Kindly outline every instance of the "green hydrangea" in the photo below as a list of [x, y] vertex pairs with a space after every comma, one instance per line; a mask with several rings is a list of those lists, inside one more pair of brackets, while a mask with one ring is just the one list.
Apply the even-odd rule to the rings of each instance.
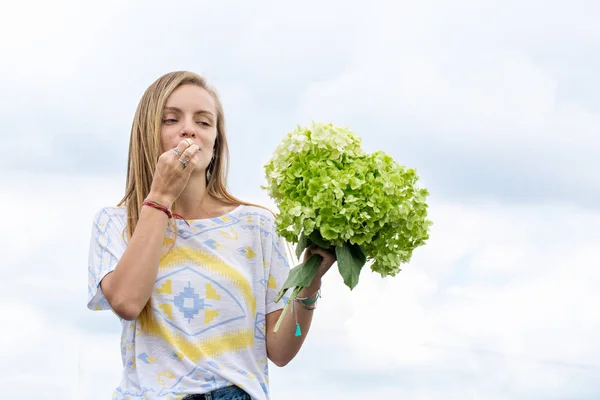
[[[321, 238], [330, 246], [338, 248], [352, 245], [357, 246], [371, 264], [371, 269], [383, 276], [395, 276], [400, 270], [400, 265], [409, 261], [415, 248], [424, 244], [428, 237], [428, 230], [431, 223], [427, 218], [427, 190], [416, 187], [418, 178], [414, 169], [406, 169], [382, 151], [368, 154], [362, 150], [360, 137], [345, 128], [314, 122], [306, 127], [298, 127], [292, 132], [288, 133], [276, 149], [272, 158], [265, 166], [267, 184], [265, 188], [280, 210], [276, 220], [278, 232], [290, 243], [300, 243], [303, 237]], [[357, 283], [357, 276], [351, 285], [344, 277], [350, 288]]]

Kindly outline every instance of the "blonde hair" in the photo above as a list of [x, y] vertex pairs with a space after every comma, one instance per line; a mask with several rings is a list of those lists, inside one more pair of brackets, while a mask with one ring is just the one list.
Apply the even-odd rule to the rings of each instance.
[[127, 237], [131, 238], [137, 224], [144, 199], [148, 196], [159, 156], [165, 149], [161, 149], [160, 140], [162, 121], [162, 114], [168, 99], [174, 90], [185, 84], [194, 84], [206, 90], [214, 99], [217, 114], [216, 123], [217, 132], [214, 157], [206, 169], [207, 194], [228, 204], [235, 205], [250, 205], [265, 208], [261, 206], [243, 201], [232, 195], [227, 188], [227, 180], [229, 164], [229, 151], [227, 142], [223, 107], [216, 90], [210, 87], [204, 78], [192, 72], [184, 71], [175, 71], [162, 76], [149, 86], [142, 97], [137, 108], [132, 125], [129, 147], [126, 190], [123, 199], [119, 202], [119, 206], [125, 205], [127, 210]]

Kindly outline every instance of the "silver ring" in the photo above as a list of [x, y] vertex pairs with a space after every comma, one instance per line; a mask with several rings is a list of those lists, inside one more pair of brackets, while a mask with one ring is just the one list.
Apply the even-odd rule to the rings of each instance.
[[173, 150], [174, 155], [178, 156], [180, 153], [180, 151], [176, 148], [174, 149]]
[[178, 159], [181, 164], [182, 162], [183, 168], [186, 168], [188, 166], [189, 162], [190, 161], [185, 160], [187, 161], [184, 161], [180, 159]]

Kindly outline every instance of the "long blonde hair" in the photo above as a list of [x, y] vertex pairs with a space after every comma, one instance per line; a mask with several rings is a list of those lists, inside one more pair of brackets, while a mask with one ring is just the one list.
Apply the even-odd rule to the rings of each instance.
[[135, 114], [131, 130], [125, 195], [118, 206], [125, 205], [127, 210], [127, 235], [130, 239], [138, 222], [143, 201], [149, 193], [158, 159], [160, 154], [167, 149], [161, 149], [160, 140], [162, 121], [162, 113], [169, 97], [175, 89], [185, 84], [194, 84], [208, 91], [214, 100], [217, 114], [216, 123], [217, 132], [214, 157], [208, 166], [206, 172], [207, 194], [228, 204], [235, 205], [250, 205], [264, 207], [243, 201], [232, 195], [227, 188], [227, 180], [229, 164], [229, 151], [227, 142], [223, 107], [216, 90], [209, 86], [204, 78], [192, 72], [184, 71], [175, 71], [162, 76], [149, 86], [140, 101]]

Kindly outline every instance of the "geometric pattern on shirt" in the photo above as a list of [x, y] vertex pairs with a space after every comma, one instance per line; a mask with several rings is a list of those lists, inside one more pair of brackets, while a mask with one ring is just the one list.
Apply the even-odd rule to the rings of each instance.
[[209, 392], [217, 388], [226, 386], [229, 383], [225, 379], [206, 369], [199, 366], [196, 366], [187, 374], [181, 377], [173, 384], [168, 388], [161, 390], [158, 394], [158, 396], [164, 396], [170, 394], [179, 394], [184, 389], [193, 388], [191, 389], [202, 388], [204, 392]]
[[266, 319], [265, 314], [261, 313], [257, 313], [255, 321], [254, 334], [255, 338], [262, 341], [266, 340]]
[[245, 246], [238, 249], [238, 252], [246, 258], [250, 260], [254, 259], [257, 255], [252, 248], [253, 247], [248, 246]]
[[[253, 288], [248, 279], [241, 271], [225, 262], [221, 259], [206, 251], [186, 246], [176, 246], [167, 253], [161, 260], [159, 266], [159, 274], [170, 270], [177, 269], [176, 271], [162, 275], [156, 283], [184, 270], [192, 271], [212, 282], [217, 283], [206, 275], [215, 276], [226, 279], [240, 294], [240, 301], [244, 302], [250, 310], [252, 317], [254, 317], [256, 310], [256, 299], [254, 295]], [[231, 296], [235, 298], [231, 293], [227, 293]]]
[[[247, 314], [241, 303], [229, 290], [207, 275], [195, 269], [187, 267], [172, 272], [162, 277], [156, 281], [157, 292], [162, 291], [162, 302], [153, 308], [155, 313], [166, 323], [187, 336], [198, 336], [212, 329], [246, 318]], [[167, 296], [163, 289], [165, 286], [170, 287], [174, 296]], [[225, 315], [219, 311], [226, 306], [229, 312]], [[178, 279], [178, 275], [184, 275], [185, 283]], [[195, 275], [194, 286], [190, 280], [190, 275]], [[186, 285], [179, 288], [175, 286], [184, 284]], [[178, 312], [178, 316], [173, 315]]]
[[218, 230], [235, 225], [239, 223], [239, 219], [231, 215], [226, 215], [221, 217], [209, 219], [202, 223], [195, 222], [188, 227], [187, 225], [179, 221], [178, 222], [178, 229], [177, 233], [180, 238], [187, 239], [205, 233], [209, 231]]
[[[238, 216], [241, 222], [240, 227], [244, 230], [258, 230], [262, 233], [267, 237], [271, 235], [270, 231], [265, 229], [265, 223], [269, 223], [268, 222], [263, 215], [257, 212], [247, 212], [238, 214]], [[256, 223], [256, 219], [258, 219], [258, 224]]]
[[254, 329], [242, 328], [235, 329], [219, 333], [212, 336], [202, 336], [198, 338], [188, 336], [175, 332], [165, 323], [152, 315], [148, 318], [141, 321], [143, 331], [148, 335], [157, 337], [170, 344], [171, 347], [177, 349], [181, 356], [193, 362], [198, 362], [205, 359], [214, 358], [223, 354], [241, 351], [253, 346], [255, 341], [254, 333]]
[[181, 293], [173, 299], [174, 304], [189, 322], [202, 310], [206, 307], [210, 307], [210, 304], [205, 304], [204, 299], [201, 299], [198, 293], [195, 293], [194, 289], [191, 286], [191, 282], [188, 282], [188, 287], [185, 287]]

